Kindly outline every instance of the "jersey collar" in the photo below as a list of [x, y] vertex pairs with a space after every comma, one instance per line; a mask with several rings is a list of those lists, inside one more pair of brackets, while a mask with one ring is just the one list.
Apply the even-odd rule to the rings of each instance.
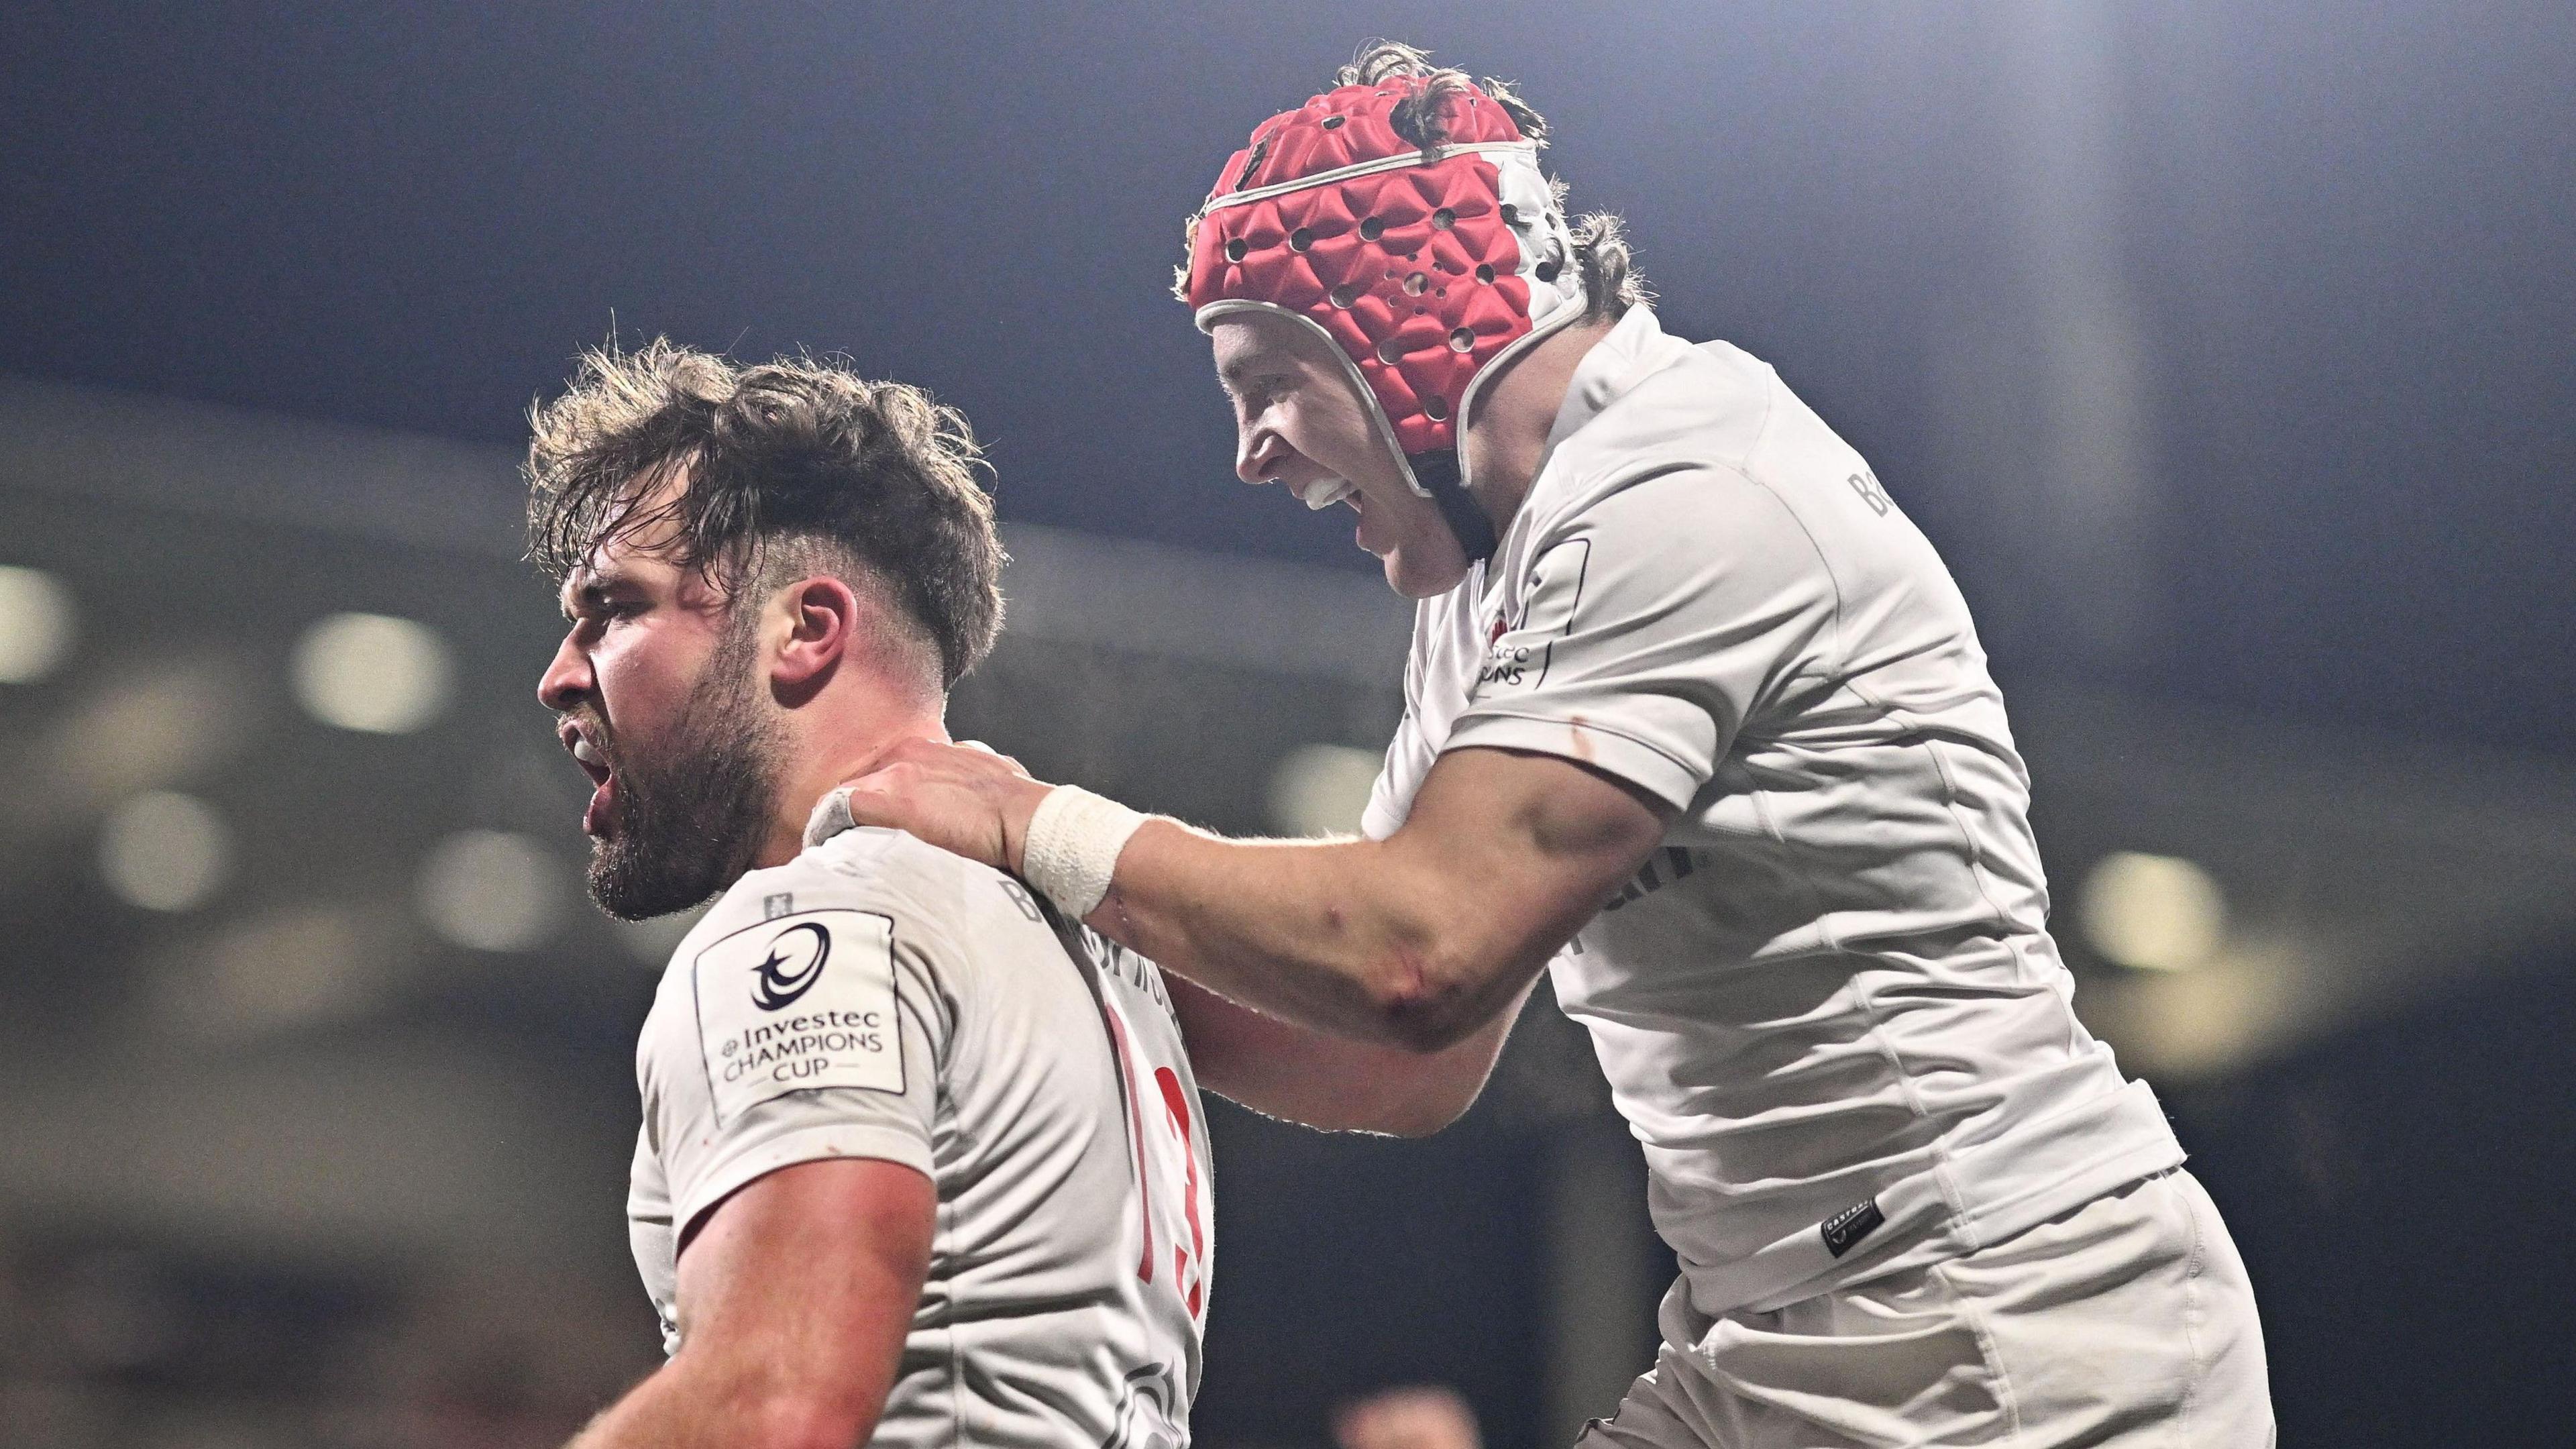
[[1547, 453], [1650, 375], [1688, 351], [1691, 344], [1664, 333], [1650, 307], [1640, 304], [1631, 306], [1607, 335], [1589, 349], [1574, 371], [1547, 440]]

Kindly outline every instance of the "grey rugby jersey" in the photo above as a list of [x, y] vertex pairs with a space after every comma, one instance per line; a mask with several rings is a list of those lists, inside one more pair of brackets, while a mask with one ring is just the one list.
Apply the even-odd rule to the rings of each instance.
[[1650, 1204], [1705, 1313], [1789, 1301], [1853, 1277], [1970, 1250], [2182, 1159], [2147, 1087], [2128, 1083], [2071, 1011], [2071, 983], [2046, 928], [2047, 890], [2027, 815], [2030, 785], [1963, 600], [1942, 562], [1861, 459], [1763, 364], [1730, 345], [1672, 338], [1637, 307], [1580, 362], [1529, 494], [1489, 562], [1417, 611], [1402, 721], [1363, 825], [1373, 838], [1393, 833], [1440, 751], [1481, 745], [1574, 758], [1629, 783], [1678, 811], [1662, 848], [1550, 966], [1560, 1005], [1584, 1025], [1650, 1166]]
[[685, 1305], [675, 1304], [677, 1233], [758, 1176], [801, 1162], [838, 1157], [879, 1158], [920, 1170], [936, 1185], [937, 1215], [929, 1275], [873, 1445], [1173, 1449], [1185, 1445], [1213, 1264], [1211, 1161], [1199, 1096], [1161, 978], [1153, 964], [1078, 927], [1060, 934], [1017, 880], [888, 830], [848, 829], [779, 867], [747, 873], [699, 922], [674, 955], [644, 1028], [637, 1061], [644, 1112], [628, 1206], [632, 1249], [672, 1351], [679, 1349]]

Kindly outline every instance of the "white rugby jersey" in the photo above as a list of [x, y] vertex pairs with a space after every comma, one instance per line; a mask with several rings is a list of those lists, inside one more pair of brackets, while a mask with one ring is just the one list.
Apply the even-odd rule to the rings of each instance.
[[1211, 1158], [1198, 1092], [1157, 967], [1077, 926], [1060, 933], [1018, 881], [893, 831], [848, 829], [779, 867], [747, 873], [691, 931], [665, 973], [638, 1050], [643, 1117], [627, 1210], [633, 1251], [671, 1352], [681, 1344], [674, 1302], [677, 1234], [746, 1183], [784, 1166], [826, 1158], [879, 1158], [918, 1169], [936, 1185], [937, 1216], [928, 1276], [873, 1445], [1061, 1446], [1065, 1449], [1176, 1449], [1185, 1445], [1213, 1264]]
[[1485, 745], [1573, 758], [1628, 782], [1679, 811], [1660, 850], [1550, 966], [1560, 1005], [1588, 1028], [1620, 1109], [1645, 1148], [1653, 1214], [1706, 1313], [1775, 1305], [1871, 1274], [1952, 1255], [2025, 1228], [2183, 1157], [2147, 1086], [2129, 1082], [2071, 1012], [2071, 980], [2046, 929], [2046, 887], [2027, 817], [2029, 782], [1963, 600], [1939, 558], [1858, 456], [1760, 362], [1726, 343], [1690, 346], [1637, 307], [1580, 362], [1529, 494], [1491, 559], [1451, 592], [1419, 605], [1406, 681], [1407, 709], [1364, 821], [1370, 837], [1392, 834], [1441, 750]]

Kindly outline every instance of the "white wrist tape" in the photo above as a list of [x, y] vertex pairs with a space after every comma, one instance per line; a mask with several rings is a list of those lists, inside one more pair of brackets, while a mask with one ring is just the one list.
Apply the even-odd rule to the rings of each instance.
[[1148, 817], [1116, 802], [1073, 786], [1057, 786], [1042, 800], [1030, 821], [1023, 849], [1022, 876], [1075, 921], [1088, 916], [1106, 897], [1118, 857], [1129, 839]]
[[827, 793], [817, 804], [811, 813], [803, 835], [803, 844], [809, 848], [819, 844], [839, 833], [854, 828], [854, 820], [849, 807], [851, 790], [845, 786]]

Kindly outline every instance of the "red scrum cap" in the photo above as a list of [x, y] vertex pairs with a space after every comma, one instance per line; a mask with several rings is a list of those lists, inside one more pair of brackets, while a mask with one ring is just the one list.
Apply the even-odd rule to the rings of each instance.
[[1438, 145], [1425, 147], [1397, 133], [1391, 114], [1427, 87], [1418, 77], [1391, 77], [1373, 84], [1341, 86], [1262, 123], [1228, 162], [1192, 225], [1187, 298], [1203, 331], [1228, 314], [1260, 309], [1292, 317], [1335, 343], [1413, 490], [1437, 502], [1471, 559], [1489, 556], [1495, 544], [1490, 523], [1465, 492], [1457, 451], [1458, 432], [1490, 367], [1584, 314], [1584, 295], [1569, 230], [1536, 160], [1537, 148], [1494, 97], [1463, 82], [1442, 88]]

